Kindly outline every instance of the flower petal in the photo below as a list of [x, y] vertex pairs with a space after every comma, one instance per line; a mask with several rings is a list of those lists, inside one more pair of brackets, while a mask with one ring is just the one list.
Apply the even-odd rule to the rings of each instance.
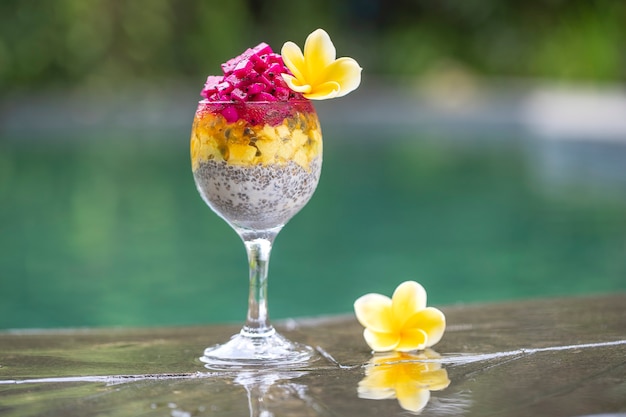
[[432, 307], [428, 307], [419, 311], [411, 316], [405, 323], [405, 328], [421, 329], [426, 333], [427, 337], [426, 347], [431, 347], [440, 341], [445, 331], [446, 324], [445, 315], [439, 309]]
[[[370, 399], [395, 398], [395, 391], [393, 390], [397, 377], [394, 367], [386, 366], [371, 366], [371, 365], [366, 368], [366, 377], [358, 383], [359, 393], [363, 390], [363, 392], [370, 396]], [[374, 398], [375, 395], [378, 398]]]
[[312, 87], [310, 92], [303, 94], [305, 98], [313, 100], [319, 100], [332, 98], [337, 97], [340, 92], [341, 87], [337, 82], [333, 81], [328, 81], [321, 84]]
[[324, 77], [324, 69], [334, 61], [336, 57], [336, 50], [327, 32], [322, 29], [317, 29], [308, 36], [305, 42], [304, 51], [304, 61], [306, 68], [304, 75], [308, 82], [314, 85], [320, 83], [319, 77]]
[[359, 87], [361, 80], [361, 75], [362, 69], [355, 59], [344, 57], [338, 59], [329, 65], [326, 70], [326, 79], [337, 82], [340, 86], [340, 91], [336, 97], [342, 97]]
[[283, 79], [291, 90], [302, 93], [309, 93], [312, 89], [310, 85], [306, 84], [300, 84], [300, 80], [291, 75], [285, 74], [281, 74]]
[[407, 320], [417, 312], [425, 308], [426, 306], [426, 292], [422, 285], [414, 281], [406, 281], [399, 285], [394, 292], [392, 298], [392, 310], [394, 322], [398, 329], [402, 328]]
[[421, 350], [427, 347], [428, 337], [427, 333], [420, 329], [411, 328], [409, 329], [403, 329], [400, 335], [400, 340], [395, 349], [401, 352], [406, 352], [416, 350]]
[[439, 369], [437, 370], [425, 372], [420, 375], [419, 382], [423, 387], [427, 388], [431, 391], [437, 391], [442, 390], [446, 388], [450, 385], [450, 380], [447, 373], [446, 369]]
[[357, 390], [359, 398], [365, 399], [378, 400], [395, 399], [395, 390], [391, 387], [382, 386], [378, 386], [370, 384], [361, 384], [365, 381], [361, 381], [358, 386]]
[[305, 67], [304, 58], [303, 54], [300, 48], [295, 43], [288, 41], [283, 46], [281, 50], [281, 54], [284, 62], [287, 67], [297, 79], [302, 80], [304, 77], [302, 71]]
[[363, 296], [356, 300], [354, 304], [354, 310], [358, 321], [365, 327], [378, 332], [387, 332], [391, 331], [391, 300], [389, 297], [379, 294], [371, 293]]
[[394, 364], [400, 361], [405, 360], [406, 354], [394, 351], [390, 352], [380, 353], [373, 355], [368, 364], [379, 366]]
[[405, 383], [396, 385], [396, 395], [400, 406], [404, 409], [414, 413], [418, 413], [425, 408], [429, 401], [430, 397], [430, 391], [408, 381]]
[[366, 342], [370, 348], [374, 351], [379, 352], [383, 352], [387, 351], [394, 350], [400, 341], [400, 338], [398, 334], [390, 333], [379, 332], [373, 331], [366, 327], [363, 334]]

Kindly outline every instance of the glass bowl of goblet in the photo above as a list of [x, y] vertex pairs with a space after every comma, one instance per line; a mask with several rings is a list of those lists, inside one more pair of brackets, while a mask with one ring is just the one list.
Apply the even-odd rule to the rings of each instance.
[[225, 343], [206, 348], [200, 360], [210, 368], [220, 368], [277, 365], [286, 366], [305, 364], [315, 359], [317, 354], [311, 347], [291, 341], [280, 335], [270, 323], [268, 309], [268, 265], [274, 240], [285, 224], [305, 206], [314, 193], [320, 177], [322, 162], [322, 133], [317, 114], [311, 102], [307, 100], [260, 102], [216, 102], [204, 100], [198, 104], [193, 124], [191, 139], [192, 172], [198, 192], [209, 207], [230, 225], [243, 241], [247, 253], [249, 268], [249, 286], [247, 319], [240, 332]]

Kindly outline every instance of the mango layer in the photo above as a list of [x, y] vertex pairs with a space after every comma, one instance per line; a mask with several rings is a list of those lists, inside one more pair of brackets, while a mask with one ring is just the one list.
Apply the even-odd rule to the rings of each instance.
[[283, 165], [292, 161], [308, 170], [312, 160], [321, 155], [322, 151], [322, 136], [319, 122], [315, 113], [299, 113], [297, 117], [285, 119], [282, 124], [272, 126], [267, 124], [252, 126], [242, 120], [229, 124], [222, 115], [208, 112], [198, 112], [194, 120], [191, 138], [191, 149], [192, 169], [195, 171], [200, 163], [207, 160], [222, 160], [234, 165], [244, 166], [260, 164], [264, 165], [271, 164]]

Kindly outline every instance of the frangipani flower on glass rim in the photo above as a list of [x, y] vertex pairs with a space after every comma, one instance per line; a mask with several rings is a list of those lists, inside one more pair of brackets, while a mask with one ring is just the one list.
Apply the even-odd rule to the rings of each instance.
[[294, 43], [289, 41], [284, 44], [281, 51], [284, 63], [293, 75], [282, 74], [283, 79], [292, 90], [303, 94], [306, 99], [321, 100], [344, 96], [360, 86], [362, 68], [353, 58], [345, 57], [336, 59], [336, 50], [327, 32], [322, 29], [317, 29], [308, 36], [305, 42], [304, 52]]
[[399, 285], [394, 292], [392, 298], [379, 294], [372, 293], [364, 295], [355, 301], [354, 308], [357, 319], [365, 328], [364, 333], [365, 341], [374, 352], [396, 351], [406, 352], [431, 347], [440, 341], [444, 333], [446, 324], [444, 314], [439, 310], [433, 307], [426, 307], [427, 296], [424, 287], [415, 281], [406, 281]]
[[366, 366], [365, 377], [358, 384], [358, 398], [378, 400], [396, 398], [403, 409], [416, 413], [422, 411], [430, 400], [430, 392], [442, 390], [449, 386], [450, 380], [446, 370], [442, 368], [440, 363], [432, 360], [441, 357], [435, 352], [428, 349], [418, 355], [401, 352], [396, 352], [374, 355]]

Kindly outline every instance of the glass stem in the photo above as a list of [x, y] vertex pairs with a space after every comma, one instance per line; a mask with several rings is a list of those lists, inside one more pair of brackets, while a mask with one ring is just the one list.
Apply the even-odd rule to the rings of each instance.
[[246, 322], [242, 330], [242, 334], [250, 337], [263, 337], [275, 332], [269, 321], [267, 294], [268, 282], [268, 269], [271, 250], [276, 233], [269, 233], [261, 236], [257, 235], [253, 237], [243, 236], [244, 243], [246, 248], [249, 264], [250, 275], [249, 280], [249, 287], [248, 310]]

